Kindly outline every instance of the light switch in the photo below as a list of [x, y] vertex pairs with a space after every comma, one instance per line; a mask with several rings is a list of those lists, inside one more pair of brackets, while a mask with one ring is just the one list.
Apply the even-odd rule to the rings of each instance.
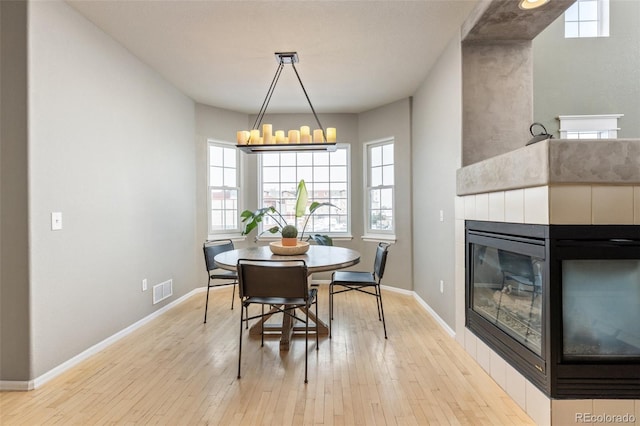
[[61, 230], [62, 228], [62, 213], [60, 212], [52, 212], [51, 215], [51, 229], [54, 230]]

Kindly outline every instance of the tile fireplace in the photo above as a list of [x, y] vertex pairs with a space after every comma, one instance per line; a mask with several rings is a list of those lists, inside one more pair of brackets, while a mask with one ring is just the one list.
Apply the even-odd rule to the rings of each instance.
[[640, 228], [636, 225], [545, 225], [467, 220], [465, 224], [465, 248], [466, 268], [465, 317], [466, 327], [551, 399], [635, 399], [640, 394]]

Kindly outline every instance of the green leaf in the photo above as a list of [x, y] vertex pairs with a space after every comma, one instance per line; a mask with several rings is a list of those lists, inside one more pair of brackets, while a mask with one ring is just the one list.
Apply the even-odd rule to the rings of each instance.
[[300, 217], [304, 216], [306, 210], [306, 206], [308, 199], [308, 194], [304, 180], [300, 180], [297, 190], [297, 196], [295, 212], [296, 217]]
[[332, 246], [333, 246], [333, 242], [331, 238], [330, 237], [326, 235], [314, 234], [309, 236], [310, 241], [311, 239], [315, 241], [317, 245]]
[[323, 203], [315, 202], [316, 201], [312, 202], [309, 208], [310, 215], [311, 214], [312, 214], [319, 208], [325, 206], [331, 206], [339, 209], [340, 208], [335, 205], [327, 202]]

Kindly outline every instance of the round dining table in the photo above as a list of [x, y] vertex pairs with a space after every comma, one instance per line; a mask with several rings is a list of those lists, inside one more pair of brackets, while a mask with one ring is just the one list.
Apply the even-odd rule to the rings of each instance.
[[[217, 266], [225, 270], [236, 271], [238, 259], [253, 260], [304, 260], [307, 266], [309, 275], [313, 273], [337, 270], [358, 264], [360, 260], [360, 253], [354, 250], [342, 247], [330, 246], [311, 245], [305, 254], [297, 255], [274, 255], [268, 246], [255, 246], [227, 251], [216, 255], [214, 259]], [[266, 323], [269, 319], [269, 315], [251, 327], [250, 335], [261, 335], [263, 328], [265, 333], [273, 334], [275, 332], [280, 334], [280, 350], [289, 350], [290, 340], [294, 332], [304, 331], [304, 327], [296, 327], [289, 315], [284, 315], [281, 324]], [[322, 336], [328, 335], [328, 326], [323, 321], [316, 317], [312, 311], [306, 312], [315, 325], [315, 331]], [[271, 266], [277, 267], [279, 262], [273, 262]], [[272, 309], [269, 314], [276, 313], [278, 309]], [[260, 324], [264, 322], [264, 329]]]

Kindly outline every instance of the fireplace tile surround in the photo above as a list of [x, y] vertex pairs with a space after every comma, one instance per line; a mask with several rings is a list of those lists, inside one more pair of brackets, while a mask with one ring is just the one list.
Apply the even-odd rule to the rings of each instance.
[[[538, 224], [580, 224], [584, 225], [615, 224], [640, 225], [640, 168], [636, 168], [636, 175], [623, 174], [617, 164], [624, 163], [640, 144], [638, 140], [618, 142], [619, 157], [599, 162], [594, 174], [578, 176], [578, 168], [573, 165], [567, 166], [567, 152], [581, 152], [575, 160], [583, 164], [596, 164], [597, 153], [590, 154], [584, 145], [577, 147], [562, 141], [559, 145], [538, 144], [468, 166], [458, 171], [458, 195], [455, 206], [456, 230], [456, 339], [478, 363], [538, 425], [578, 425], [586, 423], [587, 415], [627, 416], [626, 422], [609, 424], [628, 424], [640, 426], [640, 399], [613, 400], [609, 399], [554, 400], [549, 398], [469, 330], [465, 328], [465, 220], [478, 220]], [[519, 166], [511, 169], [509, 164], [526, 164], [525, 156], [543, 158], [544, 165], [524, 170]], [[560, 160], [554, 151], [561, 152], [563, 164], [557, 164]], [[508, 173], [516, 174], [516, 178], [509, 180]], [[591, 147], [602, 149], [591, 141]], [[637, 158], [630, 158], [636, 164], [640, 164]], [[561, 174], [564, 169], [571, 177]], [[636, 421], [628, 422], [630, 415]]]

